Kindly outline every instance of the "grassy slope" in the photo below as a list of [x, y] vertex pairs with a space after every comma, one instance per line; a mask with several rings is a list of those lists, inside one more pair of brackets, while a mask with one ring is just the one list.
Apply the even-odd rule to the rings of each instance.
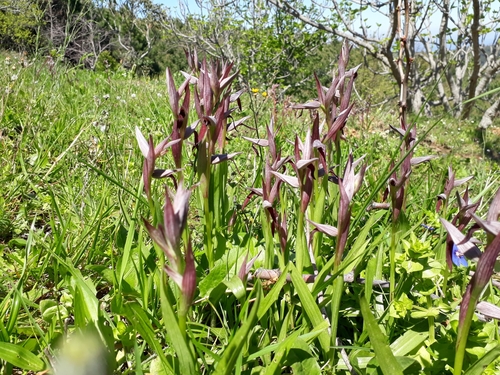
[[[138, 203], [134, 196], [138, 190], [142, 168], [142, 159], [133, 135], [135, 125], [139, 126], [144, 134], [151, 133], [156, 140], [169, 133], [172, 121], [167, 102], [166, 87], [162, 81], [139, 81], [122, 74], [98, 74], [60, 66], [50, 69], [44, 61], [28, 62], [26, 68], [18, 55], [0, 61], [1, 112], [0, 133], [0, 275], [0, 309], [3, 317], [9, 309], [22, 274], [24, 305], [20, 310], [15, 329], [10, 336], [11, 341], [42, 348], [55, 343], [62, 333], [60, 325], [48, 316], [42, 316], [44, 301], [64, 301], [60, 306], [73, 315], [75, 297], [71, 292], [71, 281], [66, 268], [72, 265], [86, 280], [89, 276], [99, 303], [109, 307], [112, 284], [109, 269], [116, 268], [125, 247], [127, 230], [133, 221], [131, 217]], [[431, 210], [438, 188], [432, 184], [444, 180], [447, 166], [452, 163], [459, 178], [472, 174], [477, 178], [471, 184], [472, 196], [484, 194], [487, 202], [494, 188], [490, 186], [499, 167], [485, 158], [474, 133], [474, 125], [444, 118], [417, 151], [417, 155], [438, 154], [441, 158], [416, 173], [415, 201], [410, 203], [416, 216], [423, 220], [427, 214], [421, 207]], [[387, 131], [388, 125], [396, 123], [396, 117], [385, 109], [355, 114], [346, 133], [349, 147], [359, 156], [365, 153], [371, 166], [367, 180], [369, 185], [376, 180], [388, 153], [397, 148], [397, 138]], [[252, 177], [253, 165], [242, 157], [233, 173], [235, 194], [241, 204], [246, 193], [245, 186]], [[302, 127], [301, 120], [288, 113], [280, 119], [287, 127], [291, 121], [296, 129]], [[229, 147], [252, 154], [248, 144], [235, 140]], [[291, 131], [283, 127], [281, 135], [284, 148]], [[269, 117], [264, 110], [259, 122], [262, 130]], [[139, 205], [136, 217], [140, 217], [146, 207]], [[28, 260], [27, 272], [23, 273], [24, 257]], [[422, 129], [436, 120], [422, 121]], [[153, 304], [149, 307], [154, 311], [158, 306]], [[196, 214], [191, 225], [196, 226]], [[130, 285], [136, 283], [130, 275]], [[123, 335], [133, 335], [129, 329]], [[264, 97], [253, 98], [262, 102]], [[36, 336], [37, 340], [25, 341]], [[481, 213], [488, 207], [482, 206]]]

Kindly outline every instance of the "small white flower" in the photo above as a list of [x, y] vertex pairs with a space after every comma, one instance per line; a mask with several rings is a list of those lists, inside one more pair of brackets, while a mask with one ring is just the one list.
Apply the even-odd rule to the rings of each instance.
[[15, 74], [11, 76], [11, 81], [16, 81], [18, 79], [18, 75]]
[[145, 121], [150, 121], [150, 118], [146, 118]]
[[136, 94], [134, 93], [132, 93], [131, 96], [131, 98], [136, 98]]
[[161, 98], [162, 96], [162, 94], [161, 93], [157, 93], [157, 97]]
[[461, 128], [457, 128], [458, 131], [461, 131]]
[[116, 99], [119, 100], [121, 99], [121, 96], [117, 96]]
[[106, 125], [101, 125], [99, 128], [101, 132], [105, 132], [106, 130]]
[[103, 99], [107, 99], [106, 100], [110, 98], [110, 95], [109, 94], [105, 94], [104, 96], [103, 94]]

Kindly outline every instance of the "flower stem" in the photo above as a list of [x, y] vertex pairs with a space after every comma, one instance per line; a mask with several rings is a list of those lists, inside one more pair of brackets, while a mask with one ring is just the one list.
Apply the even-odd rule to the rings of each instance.
[[390, 301], [392, 302], [394, 298], [395, 282], [395, 267], [396, 259], [395, 261], [396, 255], [396, 239], [397, 225], [395, 221], [393, 219], [392, 226], [391, 238], [390, 257]]
[[301, 275], [304, 267], [304, 263], [307, 258], [307, 246], [304, 228], [304, 213], [299, 209], [297, 227], [296, 250], [296, 268]]

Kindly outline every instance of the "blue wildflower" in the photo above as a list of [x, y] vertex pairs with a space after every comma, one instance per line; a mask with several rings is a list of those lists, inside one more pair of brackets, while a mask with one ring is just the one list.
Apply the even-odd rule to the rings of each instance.
[[468, 265], [468, 263], [464, 255], [458, 249], [457, 245], [455, 244], [453, 244], [452, 253], [452, 262], [457, 266], [467, 267]]

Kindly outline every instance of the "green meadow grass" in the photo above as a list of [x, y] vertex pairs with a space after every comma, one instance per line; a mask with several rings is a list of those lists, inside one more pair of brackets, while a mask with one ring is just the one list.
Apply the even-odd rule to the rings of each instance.
[[[472, 201], [482, 200], [476, 214], [483, 218], [500, 184], [498, 164], [489, 161], [475, 136], [473, 123], [455, 123], [445, 118], [418, 119], [418, 138], [429, 132], [414, 151], [415, 156], [434, 154], [439, 157], [413, 169], [406, 191], [406, 209], [395, 228], [388, 210], [365, 210], [373, 201], [382, 202], [392, 162], [398, 163], [401, 142], [397, 134], [387, 130], [399, 120], [386, 110], [374, 110], [362, 116], [355, 112], [348, 121], [335, 169], [343, 172], [350, 151], [356, 159], [364, 155], [368, 168], [360, 189], [350, 204], [350, 227], [341, 264], [333, 266], [337, 239], [321, 233], [310, 234], [314, 226], [300, 217], [301, 199], [297, 190], [284, 183], [280, 187], [278, 211], [286, 214], [289, 259], [283, 257], [278, 234], [272, 235], [261, 198], [255, 197], [244, 206], [250, 187], [262, 187], [266, 151], [241, 137], [267, 139], [266, 128], [274, 115], [275, 141], [283, 156], [293, 156], [295, 133], [303, 140], [312, 123], [307, 110], [300, 115], [285, 103], [259, 93], [241, 95], [242, 109], [231, 113], [235, 121], [248, 115], [250, 119], [227, 136], [226, 153], [242, 152], [233, 159], [213, 168], [209, 204], [202, 196], [193, 138], [185, 140], [182, 153], [184, 186], [193, 188], [181, 243], [184, 250], [190, 235], [196, 268], [196, 291], [186, 317], [179, 312], [184, 292], [163, 270], [166, 254], [151, 241], [142, 219], [157, 225], [162, 222], [165, 185], [176, 191], [171, 179], [153, 181], [150, 203], [143, 191], [143, 158], [134, 133], [137, 126], [146, 137], [151, 134], [156, 144], [172, 132], [173, 118], [165, 79], [139, 80], [124, 72], [95, 73], [59, 64], [52, 68], [43, 60], [29, 61], [11, 54], [0, 61], [0, 273], [0, 370], [2, 374], [35, 373], [54, 366], [60, 374], [216, 374], [349, 373], [348, 364], [361, 374], [440, 374], [452, 371], [457, 337], [459, 304], [476, 264], [448, 271], [442, 257], [446, 235], [438, 217], [450, 220], [459, 211], [455, 191], [463, 194], [465, 184], [452, 191], [444, 211], [436, 213], [436, 197], [443, 192], [450, 164], [458, 177], [475, 176], [467, 185]], [[498, 321], [473, 319], [464, 361], [467, 373], [498, 373]], [[328, 183], [316, 187], [306, 218], [319, 217], [325, 224], [338, 225], [341, 200], [338, 184]], [[301, 272], [296, 263], [302, 238], [313, 238], [318, 273], [315, 283], [306, 283], [301, 275], [315, 273], [306, 258]], [[391, 279], [390, 250], [395, 245], [393, 296], [373, 282]], [[266, 281], [255, 275], [259, 268], [281, 268], [282, 273]], [[175, 169], [174, 161], [170, 152], [156, 161], [156, 168]], [[498, 290], [490, 284], [482, 299], [498, 305]], [[241, 267], [255, 257], [248, 282], [238, 277]], [[340, 278], [352, 271], [365, 282], [344, 283]], [[212, 236], [213, 262], [207, 256], [207, 236]], [[213, 232], [205, 233], [208, 214]], [[341, 342], [330, 335], [332, 323]], [[174, 74], [178, 88], [184, 77]], [[188, 124], [197, 119], [192, 108]], [[179, 272], [189, 268], [183, 259]], [[435, 231], [426, 230], [421, 224], [436, 227]]]

